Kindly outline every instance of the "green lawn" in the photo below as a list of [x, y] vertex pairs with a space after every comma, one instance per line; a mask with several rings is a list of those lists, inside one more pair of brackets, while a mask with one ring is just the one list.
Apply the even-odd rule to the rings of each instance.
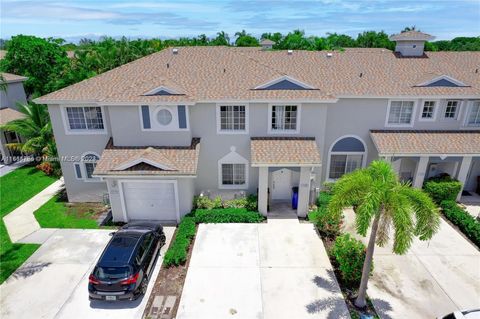
[[96, 217], [99, 212], [104, 209], [102, 204], [96, 203], [75, 203], [73, 204], [67, 203], [57, 195], [51, 199], [36, 211], [34, 214], [41, 227], [46, 228], [72, 228], [91, 229], [98, 228]]
[[0, 177], [0, 283], [6, 280], [10, 274], [11, 274], [40, 246], [35, 244], [12, 244], [9, 237], [2, 218], [29, 199], [54, 182], [56, 178], [48, 176], [34, 167], [28, 166], [24, 166], [4, 176]]

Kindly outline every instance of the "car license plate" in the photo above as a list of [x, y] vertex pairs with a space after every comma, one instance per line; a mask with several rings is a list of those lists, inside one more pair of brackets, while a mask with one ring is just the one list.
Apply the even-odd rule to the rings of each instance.
[[105, 297], [107, 301], [115, 301], [116, 300], [116, 296], [107, 296]]

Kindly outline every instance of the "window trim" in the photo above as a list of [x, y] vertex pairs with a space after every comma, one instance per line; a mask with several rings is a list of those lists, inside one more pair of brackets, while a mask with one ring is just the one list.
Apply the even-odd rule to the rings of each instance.
[[[221, 135], [222, 134], [229, 135], [248, 134], [249, 132], [249, 123], [250, 119], [249, 114], [249, 103], [216, 103], [216, 124], [217, 134]], [[222, 130], [221, 127], [221, 112], [220, 110], [221, 106], [244, 106], [245, 108], [245, 130]]]
[[[462, 109], [463, 101], [459, 99], [446, 99], [444, 102], [444, 104], [442, 110], [442, 118], [441, 116], [442, 121], [452, 122], [453, 121], [458, 121], [460, 118], [460, 114]], [[445, 117], [445, 115], [448, 104], [449, 101], [457, 101], [457, 107], [456, 111], [455, 116], [456, 117], [452, 118]]]
[[480, 100], [469, 100], [467, 104], [467, 112], [465, 112], [465, 114], [463, 124], [464, 127], [469, 128], [477, 129], [480, 127], [480, 123], [473, 125], [469, 124], [468, 121], [474, 105], [474, 103], [479, 103], [480, 106]]
[[98, 159], [96, 163], [98, 163], [98, 160], [100, 160], [100, 155], [97, 153], [93, 151], [87, 151], [87, 152], [82, 153], [80, 162], [77, 162], [80, 166], [81, 171], [82, 175], [82, 180], [85, 182], [102, 182], [101, 178], [97, 177], [93, 177], [89, 178], [88, 177], [86, 166], [85, 164], [87, 163], [91, 163], [91, 161], [85, 161], [84, 158], [87, 155], [94, 155], [98, 157]]
[[[236, 152], [236, 146], [230, 146], [230, 152], [220, 159], [218, 161], [218, 189], [239, 190], [243, 190], [248, 189], [249, 185], [249, 170], [250, 168], [249, 161]], [[242, 185], [224, 185], [222, 178], [222, 164], [245, 164], [245, 183]]]
[[[269, 103], [268, 106], [268, 125], [267, 130], [268, 134], [298, 134], [300, 133], [301, 117], [301, 103]], [[296, 123], [296, 129], [294, 130], [285, 130], [272, 129], [272, 118], [273, 106], [296, 106], [297, 108]]]
[[[338, 179], [330, 178], [330, 174], [331, 156], [334, 155], [362, 155], [362, 161], [361, 168], [365, 168], [366, 166], [368, 151], [367, 145], [362, 138], [361, 138], [357, 135], [343, 135], [338, 138], [332, 142], [329, 148], [327, 161], [326, 180], [326, 181], [330, 182], [334, 182]], [[332, 150], [336, 143], [345, 138], [354, 138], [358, 140], [363, 144], [364, 148], [364, 152], [333, 152]]]
[[[108, 133], [106, 115], [105, 111], [104, 106], [100, 105], [86, 104], [80, 105], [61, 105], [60, 108], [62, 118], [64, 126], [65, 134], [68, 135], [105, 135]], [[66, 109], [68, 107], [72, 108], [79, 107], [83, 108], [86, 107], [100, 107], [102, 115], [103, 126], [104, 128], [100, 130], [93, 130], [88, 128], [79, 130], [72, 130], [69, 125], [67, 112]]]
[[[417, 108], [418, 103], [418, 99], [405, 98], [402, 98], [398, 99], [389, 99], [387, 109], [385, 123], [385, 127], [413, 127], [415, 122], [415, 116]], [[400, 124], [393, 123], [389, 123], [389, 118], [391, 107], [392, 102], [399, 102], [397, 101], [402, 101], [413, 102], [413, 106], [411, 119], [409, 124], [399, 123]]]
[[[423, 99], [420, 104], [419, 107], [418, 121], [421, 122], [432, 122], [436, 121], [438, 111], [440, 103], [440, 100], [434, 99]], [[422, 115], [425, 102], [435, 102], [434, 108], [433, 110], [433, 114], [432, 118], [422, 118]]]
[[[172, 105], [168, 104], [143, 104], [138, 106], [138, 111], [140, 130], [143, 132], [184, 132], [190, 130], [189, 109], [189, 105], [181, 103]], [[157, 120], [157, 114], [161, 109], [166, 109], [171, 112], [172, 116], [172, 122], [176, 122], [176, 127], [171, 128], [165, 127], [167, 128], [160, 128], [161, 124]], [[178, 105], [185, 105], [185, 112], [186, 128], [180, 128], [178, 112]], [[150, 128], [144, 128], [143, 118], [142, 111], [142, 105], [148, 106], [150, 118]]]

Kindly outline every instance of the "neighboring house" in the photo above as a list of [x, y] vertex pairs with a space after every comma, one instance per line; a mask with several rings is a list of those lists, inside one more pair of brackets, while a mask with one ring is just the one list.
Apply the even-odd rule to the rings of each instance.
[[[24, 115], [18, 111], [18, 107], [17, 103], [26, 104], [26, 95], [24, 90], [23, 83], [28, 78], [8, 73], [1, 73], [6, 86], [5, 90], [0, 90], [0, 125], [3, 125], [11, 121], [22, 118]], [[5, 164], [11, 164], [13, 155], [18, 155], [6, 146], [7, 144], [20, 142], [21, 138], [14, 132], [0, 130], [0, 144], [1, 162]]]
[[191, 209], [193, 196], [200, 194], [229, 197], [258, 192], [259, 211], [266, 215], [269, 201], [291, 199], [293, 187], [299, 187], [298, 215], [304, 217], [315, 190], [325, 181], [332, 181], [357, 168], [364, 167], [374, 159], [384, 158], [390, 161], [403, 179], [411, 181], [418, 188], [426, 178], [443, 171], [462, 181], [467, 190], [474, 190], [480, 169], [480, 52], [423, 52], [423, 43], [431, 37], [416, 31], [396, 35], [397, 53], [384, 49], [356, 48], [343, 51], [275, 51], [258, 48], [223, 47], [191, 47], [169, 48], [40, 98], [35, 102], [48, 104], [59, 154], [72, 159], [61, 162], [69, 199], [73, 201], [100, 201], [108, 193], [115, 221], [142, 219], [177, 220]]

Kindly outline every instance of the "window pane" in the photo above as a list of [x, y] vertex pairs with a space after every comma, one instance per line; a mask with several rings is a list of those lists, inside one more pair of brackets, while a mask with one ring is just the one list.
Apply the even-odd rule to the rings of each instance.
[[424, 104], [421, 117], [427, 119], [432, 119], [433, 117], [434, 109], [435, 105], [435, 101], [425, 101]]
[[85, 169], [87, 177], [87, 178], [91, 179], [92, 177], [93, 172], [96, 166], [96, 163], [85, 163]]
[[237, 185], [241, 185], [245, 184], [245, 164], [234, 164], [234, 184]]
[[362, 163], [363, 156], [361, 155], [348, 155], [347, 157], [345, 173], [349, 173], [361, 167]]
[[100, 130], [104, 129], [102, 114], [101, 109], [100, 107], [84, 107], [84, 110], [87, 127], [89, 129], [96, 130]]
[[222, 184], [225, 185], [233, 185], [233, 164], [222, 164]]
[[414, 103], [413, 101], [392, 101], [390, 107], [390, 111], [388, 121], [388, 123], [393, 124], [410, 124], [412, 116]]
[[447, 104], [445, 111], [445, 118], [449, 118], [454, 119], [456, 118], [456, 114], [458, 105], [458, 101], [448, 101]]
[[274, 130], [296, 130], [297, 126], [297, 105], [286, 105], [284, 106], [272, 106], [272, 124], [271, 128]]
[[345, 172], [345, 168], [347, 159], [347, 155], [331, 155], [330, 167], [329, 178], [335, 179], [341, 177]]
[[246, 123], [245, 114], [245, 105], [230, 105], [228, 106], [220, 106], [220, 126], [221, 130], [245, 130], [245, 121]]
[[480, 101], [478, 101], [473, 103], [468, 119], [468, 125], [476, 126], [480, 125]]
[[66, 108], [69, 126], [71, 130], [84, 129], [86, 129], [85, 117], [84, 116], [84, 111], [82, 107], [68, 107]]

